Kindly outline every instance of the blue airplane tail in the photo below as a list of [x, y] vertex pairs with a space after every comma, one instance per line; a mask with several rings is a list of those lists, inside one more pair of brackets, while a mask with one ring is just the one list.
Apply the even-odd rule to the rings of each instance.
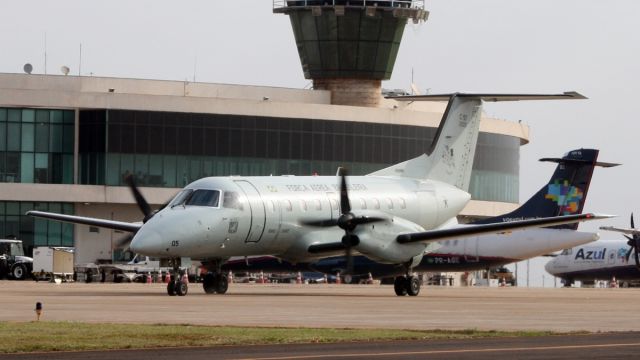
[[[558, 164], [549, 182], [525, 203], [513, 212], [495, 217], [477, 221], [473, 224], [484, 224], [534, 218], [540, 218], [565, 215], [580, 214], [583, 210], [595, 166], [608, 167], [617, 166], [618, 164], [596, 162], [600, 150], [592, 149], [577, 149], [569, 152], [561, 158], [544, 158], [539, 161], [554, 162]], [[553, 227], [577, 230], [578, 223]]]

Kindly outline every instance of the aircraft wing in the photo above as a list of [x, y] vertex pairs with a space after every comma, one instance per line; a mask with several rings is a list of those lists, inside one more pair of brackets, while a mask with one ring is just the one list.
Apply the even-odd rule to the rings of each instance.
[[630, 235], [640, 235], [640, 229], [628, 228], [619, 228], [611, 226], [604, 226], [599, 228], [599, 229], [604, 230], [618, 232]]
[[588, 213], [589, 214], [582, 214], [542, 218], [496, 223], [476, 225], [468, 225], [452, 228], [433, 230], [423, 232], [402, 234], [397, 236], [396, 241], [402, 244], [406, 243], [421, 242], [426, 243], [458, 238], [468, 237], [486, 234], [499, 233], [515, 230], [537, 227], [547, 227], [585, 221], [603, 219], [613, 217], [612, 215], [608, 215]]
[[129, 232], [136, 233], [143, 224], [125, 222], [110, 220], [77, 216], [37, 211], [27, 211], [26, 215], [35, 217], [48, 219], [57, 221], [64, 222], [94, 226]]

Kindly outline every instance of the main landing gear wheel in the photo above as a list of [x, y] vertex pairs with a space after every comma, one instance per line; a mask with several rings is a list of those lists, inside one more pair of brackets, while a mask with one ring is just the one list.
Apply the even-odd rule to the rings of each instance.
[[394, 285], [394, 290], [397, 296], [403, 296], [407, 295], [407, 287], [406, 282], [407, 284], [407, 278], [404, 276], [399, 276], [395, 278]]
[[413, 276], [399, 276], [395, 278], [394, 285], [394, 290], [397, 296], [405, 296], [407, 295], [412, 296], [416, 296], [419, 294], [421, 286], [420, 281], [417, 277]]
[[216, 287], [216, 293], [220, 294], [224, 294], [227, 292], [228, 288], [228, 278], [219, 273], [218, 277], [218, 281]]
[[416, 296], [419, 294], [421, 285], [420, 281], [417, 277], [413, 276], [411, 276], [407, 278], [407, 294], [410, 296]]
[[216, 282], [216, 278], [215, 274], [211, 273], [208, 273], [204, 276], [203, 281], [203, 288], [206, 294], [215, 294], [216, 290], [215, 288]]
[[205, 293], [210, 294], [223, 294], [227, 292], [228, 288], [228, 279], [223, 275], [219, 273], [209, 273], [204, 276], [203, 282], [203, 286]]

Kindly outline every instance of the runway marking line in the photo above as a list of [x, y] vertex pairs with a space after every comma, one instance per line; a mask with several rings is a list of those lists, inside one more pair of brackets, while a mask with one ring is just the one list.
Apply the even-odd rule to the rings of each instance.
[[335, 354], [313, 355], [286, 356], [280, 357], [267, 357], [243, 358], [237, 360], [284, 360], [307, 359], [328, 358], [361, 357], [403, 356], [422, 355], [450, 354], [465, 353], [484, 353], [488, 352], [531, 351], [563, 350], [576, 349], [611, 348], [612, 347], [625, 347], [640, 346], [640, 342], [638, 343], [604, 344], [584, 345], [551, 346], [533, 347], [498, 348], [478, 349], [444, 350], [417, 351], [411, 352], [397, 352], [375, 353], [357, 353]]

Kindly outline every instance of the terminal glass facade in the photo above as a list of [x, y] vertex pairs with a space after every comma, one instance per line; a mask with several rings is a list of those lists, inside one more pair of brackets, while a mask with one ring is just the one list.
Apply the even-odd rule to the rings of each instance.
[[[296, 175], [334, 175], [338, 166], [346, 166], [353, 175], [363, 175], [422, 154], [428, 149], [437, 129], [426, 127], [313, 119], [299, 119], [213, 114], [198, 114], [118, 110], [80, 111], [80, 184], [122, 186], [126, 176], [133, 173], [139, 185], [155, 187], [182, 187], [202, 177], [235, 175], [250, 176], [291, 174]], [[519, 138], [481, 133], [478, 142], [471, 183], [472, 197], [477, 200], [518, 202]]]
[[67, 184], [73, 183], [74, 124], [74, 110], [14, 108], [0, 108], [0, 182]]
[[47, 211], [66, 214], [74, 214], [74, 204], [70, 203], [48, 202], [20, 202], [0, 201], [0, 234], [3, 238], [12, 235], [23, 241], [23, 245], [27, 254], [32, 254], [33, 247], [42, 246], [73, 246], [73, 238], [74, 228], [73, 224], [44, 220], [25, 215], [27, 211], [32, 210]]

